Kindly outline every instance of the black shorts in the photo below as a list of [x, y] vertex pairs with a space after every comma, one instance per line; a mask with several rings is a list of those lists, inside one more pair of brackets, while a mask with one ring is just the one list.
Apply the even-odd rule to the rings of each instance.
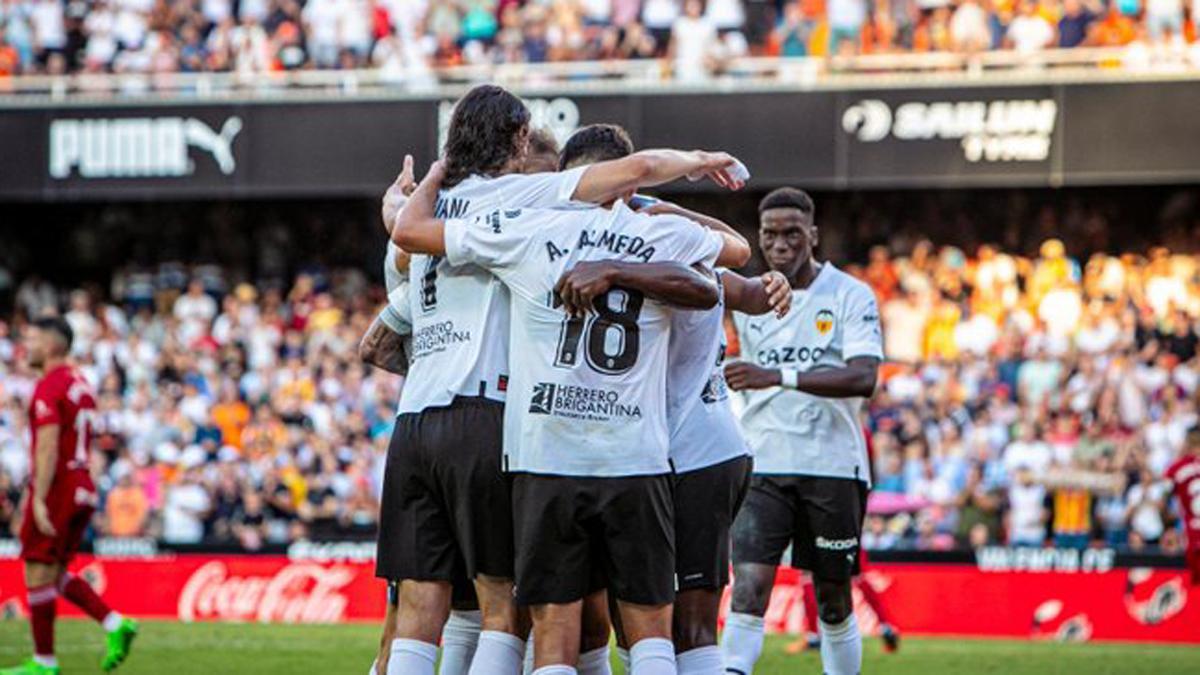
[[555, 476], [520, 473], [513, 478], [513, 513], [516, 547], [516, 600], [521, 605], [560, 604], [580, 600], [594, 590], [598, 579], [606, 579], [610, 591], [618, 600], [643, 605], [664, 605], [673, 602], [675, 585], [673, 507], [670, 474], [606, 478]]
[[732, 535], [734, 564], [753, 563], [778, 565], [789, 543], [793, 546], [792, 567], [811, 571], [818, 578], [831, 581], [848, 580], [859, 573], [859, 545], [867, 497], [866, 484], [859, 480], [827, 477], [779, 475], [754, 475], [752, 479], [748, 495], [734, 523]]
[[729, 583], [730, 530], [749, 488], [753, 463], [748, 455], [711, 466], [675, 475], [674, 484], [676, 567], [678, 590], [707, 589], [720, 589]]
[[458, 397], [448, 406], [398, 416], [388, 455], [380, 511], [376, 575], [386, 579], [448, 581], [458, 585], [481, 574], [508, 579], [514, 576], [510, 480], [501, 470], [503, 404], [486, 399]]
[[[456, 611], [474, 611], [479, 610], [478, 598], [472, 581], [466, 578], [465, 573], [452, 581], [452, 591], [451, 608]], [[390, 580], [386, 581], [386, 600], [388, 605], [395, 607], [399, 605], [399, 581]]]

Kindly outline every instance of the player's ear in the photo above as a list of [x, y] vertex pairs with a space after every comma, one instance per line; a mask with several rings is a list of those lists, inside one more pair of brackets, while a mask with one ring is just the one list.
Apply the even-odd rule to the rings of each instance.
[[818, 227], [814, 224], [809, 224], [810, 239], [812, 243], [812, 248], [815, 249], [819, 246], [820, 236]]

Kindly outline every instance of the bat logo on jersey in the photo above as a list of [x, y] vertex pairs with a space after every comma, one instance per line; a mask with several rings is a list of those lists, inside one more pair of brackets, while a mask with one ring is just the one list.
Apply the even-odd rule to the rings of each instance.
[[638, 404], [622, 403], [620, 394], [614, 390], [542, 382], [534, 384], [529, 410], [531, 414], [550, 415], [580, 420], [606, 422], [628, 419], [638, 420], [642, 418], [642, 412]]
[[834, 314], [831, 310], [823, 309], [817, 313], [815, 320], [815, 326], [820, 335], [827, 335], [832, 329], [834, 325]]
[[543, 414], [547, 415], [551, 414], [553, 405], [555, 385], [551, 383], [543, 383], [535, 384], [529, 410], [530, 414]]

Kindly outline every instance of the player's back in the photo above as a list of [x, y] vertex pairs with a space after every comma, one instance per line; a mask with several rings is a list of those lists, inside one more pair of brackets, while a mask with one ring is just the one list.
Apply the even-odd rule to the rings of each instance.
[[[35, 453], [38, 430], [48, 425], [57, 425], [59, 429], [57, 461], [54, 484], [58, 485], [69, 481], [72, 486], [92, 486], [88, 467], [88, 456], [92, 432], [92, 422], [95, 412], [95, 397], [90, 385], [77, 370], [67, 365], [61, 365], [46, 373], [36, 385], [30, 406], [31, 450]], [[36, 468], [36, 457], [31, 465]]]
[[596, 298], [587, 316], [573, 317], [566, 312], [553, 289], [563, 273], [579, 262], [597, 260], [643, 262], [712, 260], [720, 250], [721, 240], [686, 220], [642, 217], [620, 203], [609, 210], [583, 206], [547, 210], [497, 211], [471, 222], [447, 223], [447, 255], [453, 259], [473, 259], [490, 268], [512, 292], [510, 404], [505, 419], [505, 453], [510, 470], [562, 475], [603, 476], [656, 474], [668, 472], [665, 393], [666, 357], [671, 314], [665, 306], [636, 291], [616, 288]]
[[[409, 273], [409, 301], [413, 322], [410, 371], [400, 400], [400, 413], [417, 412], [428, 407], [449, 405], [456, 395], [479, 396], [503, 402], [507, 385], [508, 337], [508, 293], [489, 272], [475, 265], [452, 265], [442, 256], [420, 255], [412, 257]], [[492, 178], [475, 175], [441, 191], [435, 208], [439, 218], [468, 218], [497, 209], [516, 209], [526, 207], [546, 207], [569, 200], [583, 170], [548, 174], [513, 174]]]

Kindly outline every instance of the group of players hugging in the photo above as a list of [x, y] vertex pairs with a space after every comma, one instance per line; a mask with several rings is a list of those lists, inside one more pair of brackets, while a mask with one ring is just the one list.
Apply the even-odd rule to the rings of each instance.
[[[751, 675], [764, 645], [764, 620], [779, 563], [790, 547], [792, 565], [811, 572], [820, 655], [826, 675], [855, 675], [861, 671], [862, 643], [852, 604], [852, 583], [860, 568], [859, 540], [870, 481], [870, 461], [859, 412], [874, 390], [883, 353], [879, 314], [870, 288], [814, 255], [819, 241], [812, 198], [797, 188], [774, 189], [759, 204], [758, 244], [770, 272], [750, 279], [728, 270], [748, 263], [752, 246], [734, 229], [714, 218], [636, 192], [680, 179], [712, 181], [724, 189], [740, 190], [750, 174], [726, 152], [635, 150], [624, 129], [605, 124], [582, 127], [562, 146], [532, 126], [524, 102], [502, 88], [484, 84], [456, 103], [442, 156], [417, 184], [410, 157], [383, 199], [383, 221], [390, 237], [384, 268], [389, 302], [363, 338], [359, 353], [370, 364], [406, 376], [386, 464], [377, 551], [377, 575], [388, 581], [388, 611], [372, 675], [553, 675], [610, 673], [610, 641], [615, 632], [618, 659], [634, 675]], [[106, 671], [124, 661], [138, 625], [108, 608], [85, 582], [65, 571], [96, 505], [87, 459], [94, 401], [89, 383], [68, 362], [72, 330], [62, 319], [42, 319], [30, 333], [30, 360], [45, 371], [30, 405], [33, 464], [21, 530], [35, 655], [6, 675], [58, 673], [52, 642], [56, 599], [59, 594], [102, 623], [107, 633]], [[1181, 499], [1200, 501], [1199, 436], [1176, 471]], [[726, 363], [726, 313], [733, 317], [742, 358]], [[718, 613], [733, 564], [732, 604], [718, 644]], [[745, 395], [740, 416], [731, 409], [730, 388]], [[885, 621], [882, 634], [891, 649], [899, 636]]]

